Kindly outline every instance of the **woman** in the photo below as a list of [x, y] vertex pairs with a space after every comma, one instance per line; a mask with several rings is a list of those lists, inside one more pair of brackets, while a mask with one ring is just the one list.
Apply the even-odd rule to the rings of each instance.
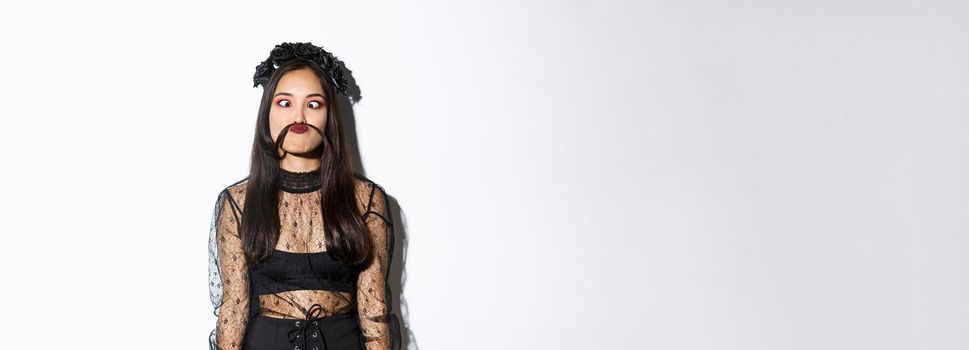
[[222, 190], [216, 203], [210, 230], [210, 294], [218, 320], [210, 336], [210, 349], [286, 349], [303, 350], [382, 349], [397, 348], [398, 339], [397, 318], [392, 315], [390, 291], [386, 281], [393, 243], [393, 227], [383, 187], [353, 171], [335, 102], [336, 93], [346, 94], [347, 83], [343, 68], [331, 54], [309, 43], [282, 43], [273, 49], [269, 58], [256, 67], [255, 86], [262, 85], [264, 89], [258, 114], [249, 175]]

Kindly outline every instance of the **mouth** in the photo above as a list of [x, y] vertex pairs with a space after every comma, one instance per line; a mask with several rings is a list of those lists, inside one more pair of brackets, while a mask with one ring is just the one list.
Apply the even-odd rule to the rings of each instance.
[[289, 130], [295, 133], [300, 134], [305, 133], [310, 128], [304, 124], [296, 124], [289, 127]]

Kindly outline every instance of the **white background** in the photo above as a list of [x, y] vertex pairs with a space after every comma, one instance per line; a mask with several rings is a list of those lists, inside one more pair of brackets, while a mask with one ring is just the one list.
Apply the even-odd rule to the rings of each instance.
[[312, 41], [337, 55], [351, 69], [364, 97], [355, 107], [355, 130], [366, 175], [385, 187], [400, 211], [395, 269], [409, 349], [967, 349], [969, 336], [969, 4], [958, 1], [670, 1], [613, 2], [601, 1], [374, 2], [36, 1], [0, 1], [2, 148], [0, 335], [3, 348], [204, 349], [214, 321], [207, 291], [207, 233], [217, 192], [246, 175], [260, 88], [252, 88], [253, 69], [281, 41]]

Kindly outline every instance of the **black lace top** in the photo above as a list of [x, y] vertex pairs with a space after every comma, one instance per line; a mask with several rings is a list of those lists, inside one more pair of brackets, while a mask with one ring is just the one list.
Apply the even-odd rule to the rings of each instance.
[[209, 246], [210, 296], [218, 318], [216, 327], [210, 335], [210, 349], [240, 349], [243, 345], [249, 319], [258, 315], [288, 319], [309, 319], [312, 314], [317, 317], [346, 313], [356, 313], [367, 349], [396, 349], [399, 336], [396, 320], [391, 313], [390, 289], [387, 280], [393, 245], [393, 226], [388, 210], [385, 190], [374, 182], [358, 174], [355, 180], [358, 209], [372, 236], [375, 260], [367, 268], [356, 270], [331, 257], [324, 238], [320, 198], [320, 168], [306, 172], [291, 172], [280, 168], [280, 233], [275, 252], [255, 269], [250, 268], [242, 251], [242, 241], [238, 232], [246, 193], [247, 177], [223, 189], [218, 196], [210, 228]]

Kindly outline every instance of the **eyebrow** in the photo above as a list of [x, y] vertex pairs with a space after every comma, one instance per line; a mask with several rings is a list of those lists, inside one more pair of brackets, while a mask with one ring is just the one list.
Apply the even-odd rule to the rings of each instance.
[[[325, 96], [319, 93], [313, 93], [306, 95], [306, 97], [317, 96], [318, 96], [325, 99]], [[280, 92], [273, 96], [275, 97], [280, 95], [293, 96], [293, 94], [286, 92]]]

